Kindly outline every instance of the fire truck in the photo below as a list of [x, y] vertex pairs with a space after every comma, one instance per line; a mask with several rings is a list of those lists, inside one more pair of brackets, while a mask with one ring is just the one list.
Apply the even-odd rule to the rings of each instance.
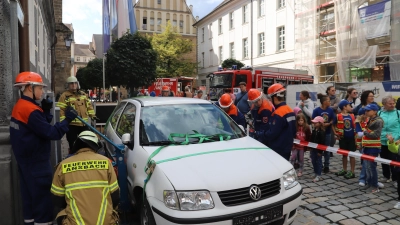
[[251, 68], [248, 67], [237, 70], [233, 69], [229, 70], [224, 70], [212, 73], [206, 76], [210, 79], [209, 85], [209, 89], [207, 93], [209, 93], [209, 99], [212, 101], [217, 101], [220, 96], [224, 93], [224, 89], [229, 89], [235, 94], [240, 93], [239, 82], [246, 82], [247, 86], [246, 87], [247, 90], [254, 88], [261, 89], [266, 95], [268, 87], [275, 83], [280, 83], [285, 86], [289, 84], [313, 84], [314, 80], [313, 76], [309, 75], [307, 71], [302, 70], [282, 69], [283, 68], [267, 67], [256, 70], [252, 73]]

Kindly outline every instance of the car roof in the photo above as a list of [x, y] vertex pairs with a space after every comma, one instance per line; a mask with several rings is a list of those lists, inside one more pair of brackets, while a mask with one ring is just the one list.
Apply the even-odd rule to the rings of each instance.
[[129, 102], [133, 100], [136, 100], [140, 102], [142, 106], [150, 106], [163, 105], [184, 104], [211, 104], [211, 102], [206, 100], [194, 98], [178, 97], [156, 97], [142, 96], [140, 97], [136, 97], [128, 99], [123, 100], [123, 102]]

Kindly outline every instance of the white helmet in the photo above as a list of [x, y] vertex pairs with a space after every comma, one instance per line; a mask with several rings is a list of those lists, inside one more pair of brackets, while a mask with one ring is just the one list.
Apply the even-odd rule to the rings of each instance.
[[82, 131], [78, 136], [72, 148], [71, 153], [75, 153], [76, 152], [81, 148], [82, 148], [82, 143], [83, 143], [92, 149], [97, 152], [101, 147], [101, 145], [98, 138], [96, 134], [91, 131]]

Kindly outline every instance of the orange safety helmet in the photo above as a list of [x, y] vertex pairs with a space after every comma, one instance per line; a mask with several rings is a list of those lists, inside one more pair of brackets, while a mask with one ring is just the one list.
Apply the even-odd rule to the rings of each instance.
[[252, 88], [252, 90], [251, 88], [248, 92], [248, 101], [251, 102], [255, 102], [260, 99], [261, 99], [262, 95], [262, 93], [257, 89]]
[[287, 91], [286, 90], [282, 84], [278, 83], [277, 83], [275, 84], [274, 84], [269, 87], [267, 92], [270, 97], [274, 96], [275, 95], [279, 96], [280, 97], [284, 97], [284, 95], [280, 95], [280, 93]]
[[43, 83], [42, 77], [38, 73], [32, 72], [23, 72], [17, 75], [19, 76], [16, 77], [16, 81], [14, 85], [14, 87], [23, 87], [27, 85], [37, 85], [46, 87], [47, 85]]
[[226, 94], [228, 93], [224, 94], [220, 97], [219, 102], [220, 107], [222, 108], [226, 108], [230, 107], [233, 103], [233, 101], [230, 95], [231, 94]]
[[168, 86], [163, 86], [162, 89], [162, 91], [169, 91], [170, 90]]

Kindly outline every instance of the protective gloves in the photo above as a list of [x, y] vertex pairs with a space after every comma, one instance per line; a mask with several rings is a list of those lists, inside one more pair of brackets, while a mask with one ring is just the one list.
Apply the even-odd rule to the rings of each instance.
[[41, 107], [43, 110], [44, 111], [50, 111], [50, 110], [53, 106], [53, 102], [49, 97], [48, 95], [45, 99], [44, 97], [43, 100], [41, 102]]
[[364, 135], [364, 133], [362, 132], [357, 132], [357, 134], [358, 138], [362, 138]]
[[78, 112], [70, 106], [67, 106], [65, 110], [65, 115], [66, 119], [70, 120], [68, 121], [70, 122], [74, 120], [78, 115]]

